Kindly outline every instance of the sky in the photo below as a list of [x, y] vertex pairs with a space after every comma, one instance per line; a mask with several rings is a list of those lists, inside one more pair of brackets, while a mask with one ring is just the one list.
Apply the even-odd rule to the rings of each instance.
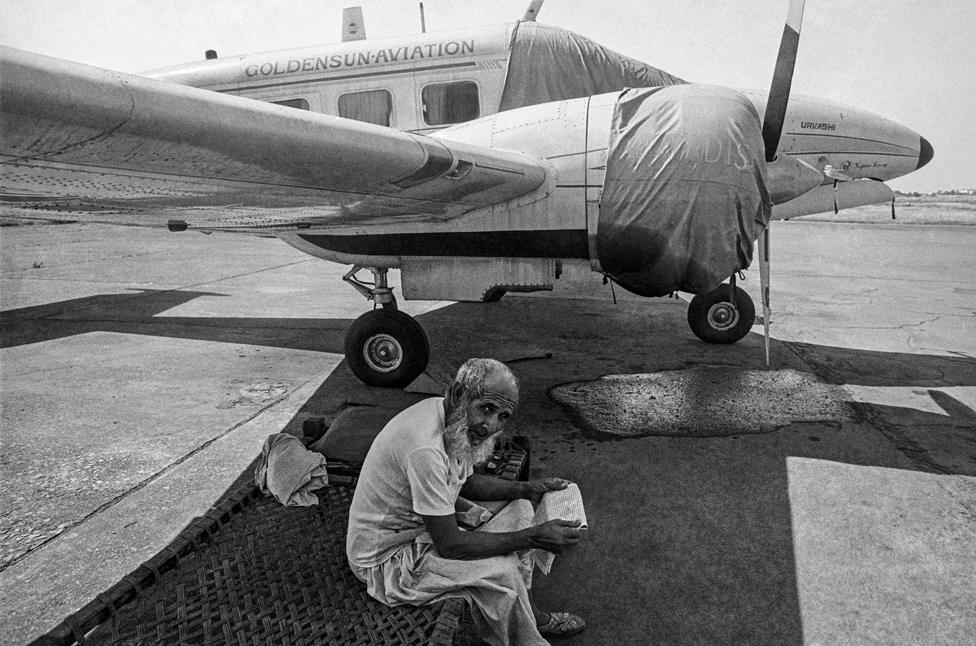
[[[971, 115], [976, 104], [976, 3], [971, 0], [807, 0], [792, 92], [835, 101], [880, 114], [913, 129], [931, 142], [936, 155], [927, 167], [889, 183], [895, 190], [928, 192], [976, 187], [976, 132]], [[208, 48], [223, 56], [317, 45], [339, 41], [342, 7], [361, 5], [368, 38], [398, 37], [421, 31], [418, 1], [340, 0], [1, 0], [0, 5], [0, 44], [132, 73], [201, 59]], [[617, 51], [691, 81], [748, 89], [768, 89], [786, 13], [788, 0], [546, 0], [538, 21], [575, 31]], [[427, 31], [442, 31], [518, 20], [530, 0], [424, 0]]]

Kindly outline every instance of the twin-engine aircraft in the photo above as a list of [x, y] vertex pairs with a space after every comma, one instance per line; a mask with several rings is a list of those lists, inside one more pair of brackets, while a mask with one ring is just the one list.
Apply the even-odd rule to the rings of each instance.
[[[316, 257], [353, 266], [344, 279], [379, 307], [358, 318], [349, 329], [344, 348], [349, 367], [367, 385], [404, 386], [424, 370], [430, 354], [426, 333], [415, 320], [398, 309], [386, 275], [399, 267], [404, 299], [493, 300], [510, 291], [551, 290], [565, 260], [588, 261], [594, 273], [644, 297], [693, 292], [687, 318], [694, 333], [707, 342], [732, 343], [745, 336], [755, 322], [755, 306], [734, 280], [751, 263], [758, 238], [765, 322], [768, 326], [768, 224], [770, 220], [888, 200], [893, 194], [883, 181], [914, 171], [933, 157], [929, 142], [907, 128], [865, 111], [789, 94], [804, 2], [792, 0], [769, 93], [693, 84], [605, 48], [579, 35], [534, 22], [535, 1], [521, 22], [497, 27], [385, 40], [366, 40], [356, 15], [350, 36], [338, 45], [221, 59], [212, 51], [200, 62], [135, 77], [4, 47], [0, 61], [0, 197], [17, 216], [271, 234]], [[372, 283], [356, 277], [363, 268], [372, 273]]]

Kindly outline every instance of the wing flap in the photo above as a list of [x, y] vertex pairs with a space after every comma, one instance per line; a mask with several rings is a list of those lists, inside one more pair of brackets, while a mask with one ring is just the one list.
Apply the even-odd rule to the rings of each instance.
[[54, 197], [80, 212], [119, 209], [167, 218], [175, 213], [203, 220], [193, 226], [206, 226], [218, 211], [246, 213], [247, 226], [257, 226], [266, 213], [276, 226], [341, 219], [347, 223], [394, 215], [443, 218], [524, 195], [544, 183], [545, 171], [537, 161], [520, 154], [438, 140], [354, 121], [114, 72], [0, 47], [0, 194], [25, 206], [35, 197], [34, 206], [44, 209]]

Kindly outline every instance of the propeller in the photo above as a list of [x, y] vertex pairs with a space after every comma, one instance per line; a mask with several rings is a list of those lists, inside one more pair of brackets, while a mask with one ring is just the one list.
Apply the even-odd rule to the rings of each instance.
[[[763, 122], [762, 133], [767, 164], [774, 162], [781, 137], [786, 115], [798, 48], [805, 0], [790, 0], [785, 24], [769, 93]], [[758, 247], [759, 253], [761, 292], [764, 332], [765, 357], [767, 368], [770, 364], [770, 341], [769, 337], [770, 315], [770, 289], [769, 252], [770, 248], [769, 227], [768, 222], [763, 227]]]
[[784, 125], [797, 53], [805, 0], [790, 0], [786, 22], [783, 32], [765, 111], [762, 133], [765, 149], [766, 163], [774, 161]]

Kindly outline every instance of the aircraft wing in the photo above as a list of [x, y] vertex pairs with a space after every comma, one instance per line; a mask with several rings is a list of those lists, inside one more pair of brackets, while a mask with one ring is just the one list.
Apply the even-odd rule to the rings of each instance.
[[174, 220], [199, 229], [277, 232], [322, 225], [453, 218], [471, 209], [507, 201], [534, 191], [546, 181], [546, 172], [537, 160], [515, 153], [425, 137], [370, 124], [143, 78], [1, 47], [0, 59], [0, 200], [7, 214], [48, 219], [97, 221], [124, 224], [163, 225]]

